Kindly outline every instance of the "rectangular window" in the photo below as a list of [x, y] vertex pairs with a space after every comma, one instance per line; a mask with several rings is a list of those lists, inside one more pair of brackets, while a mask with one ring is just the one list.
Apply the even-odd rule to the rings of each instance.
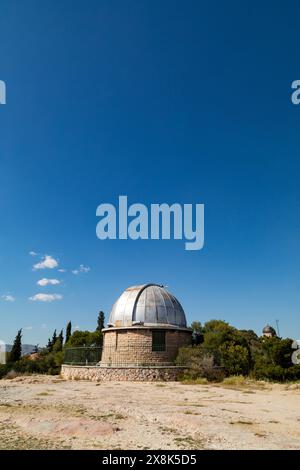
[[166, 351], [165, 332], [166, 331], [153, 331], [152, 334], [152, 351]]

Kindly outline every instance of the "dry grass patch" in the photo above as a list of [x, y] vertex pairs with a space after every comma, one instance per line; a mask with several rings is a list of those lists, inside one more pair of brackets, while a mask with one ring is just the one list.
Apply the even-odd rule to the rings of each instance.
[[[243, 376], [232, 376], [224, 379], [221, 383], [217, 383], [216, 385], [222, 387], [239, 390], [241, 390], [245, 393], [256, 393], [252, 390], [264, 390], [266, 387], [266, 383], [262, 381], [258, 381], [247, 378]], [[244, 390], [246, 388], [249, 390]]]
[[254, 425], [255, 423], [250, 421], [240, 420], [236, 421], [231, 421], [230, 424], [233, 425], [237, 425], [235, 424], [242, 425]]
[[287, 390], [300, 391], [300, 381], [298, 381], [290, 383], [285, 386], [285, 390]]
[[8, 427], [4, 424], [0, 424], [0, 431], [1, 435], [0, 444], [0, 450], [43, 450], [66, 449], [71, 449], [70, 445], [65, 443], [57, 438], [53, 439], [49, 439], [45, 438], [35, 437], [21, 431], [19, 427], [10, 423]]
[[110, 412], [112, 413], [101, 414], [93, 415], [89, 413], [86, 413], [86, 417], [97, 421], [106, 421], [121, 420], [125, 420], [126, 418], [126, 416], [125, 416], [120, 413], [116, 413]]
[[184, 449], [188, 449], [195, 450], [205, 449], [205, 442], [203, 438], [199, 437], [193, 437], [189, 436], [185, 437], [178, 437], [174, 438], [175, 443]]
[[200, 377], [196, 379], [185, 379], [181, 380], [181, 384], [186, 385], [205, 385], [209, 384], [208, 380], [205, 378]]

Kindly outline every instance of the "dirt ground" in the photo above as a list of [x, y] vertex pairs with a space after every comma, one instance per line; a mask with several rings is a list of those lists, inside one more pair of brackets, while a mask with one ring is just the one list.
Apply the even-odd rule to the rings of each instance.
[[99, 383], [83, 381], [64, 381], [58, 377], [42, 376], [29, 376], [6, 380], [0, 380], [0, 449], [268, 449], [300, 449], [300, 385], [253, 385], [230, 388], [220, 385], [187, 385], [173, 382], [167, 383]]

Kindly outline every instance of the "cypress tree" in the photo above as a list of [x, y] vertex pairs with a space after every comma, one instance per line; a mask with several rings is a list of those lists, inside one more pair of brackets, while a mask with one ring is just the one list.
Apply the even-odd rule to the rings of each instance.
[[54, 345], [57, 339], [57, 333], [55, 328], [52, 338], [52, 342], [51, 340], [52, 344], [52, 347]]
[[21, 344], [22, 338], [22, 330], [21, 328], [18, 332], [14, 341], [12, 349], [10, 353], [10, 360], [13, 362], [15, 362], [21, 359], [22, 351], [22, 342]]
[[60, 340], [62, 346], [64, 343], [64, 330], [61, 330], [58, 336], [59, 341]]
[[60, 351], [61, 350], [62, 350], [64, 338], [63, 335], [63, 328], [60, 332], [59, 336], [58, 337], [59, 341], [61, 345]]
[[55, 329], [53, 334], [52, 339], [50, 342], [49, 352], [52, 352], [54, 344], [56, 343], [57, 337], [56, 329]]
[[100, 311], [98, 315], [97, 324], [97, 326], [96, 331], [97, 331], [101, 332], [105, 325], [105, 315], [103, 311]]
[[67, 343], [72, 333], [72, 326], [71, 321], [69, 321], [66, 327], [66, 334], [65, 343]]

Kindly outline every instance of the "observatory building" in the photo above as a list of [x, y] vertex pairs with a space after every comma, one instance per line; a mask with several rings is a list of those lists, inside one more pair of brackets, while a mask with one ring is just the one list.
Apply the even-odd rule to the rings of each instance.
[[62, 365], [61, 375], [67, 379], [84, 379], [106, 381], [141, 381], [176, 380], [183, 370], [183, 366], [176, 365], [175, 361], [180, 347], [191, 344], [192, 336], [192, 330], [187, 327], [185, 313], [179, 301], [162, 286], [155, 284], [145, 284], [127, 288], [116, 301], [112, 308], [107, 327], [103, 329], [103, 347], [97, 364], [91, 365], [78, 364], [71, 362]]
[[185, 313], [179, 301], [162, 286], [155, 284], [146, 284], [127, 288], [114, 304], [109, 318], [108, 327], [103, 330], [104, 336], [103, 351], [100, 366], [151, 365], [171, 365], [176, 358], [179, 348], [185, 345], [191, 344], [191, 329], [187, 328]]
[[266, 337], [275, 337], [277, 336], [276, 332], [274, 328], [268, 324], [263, 328], [262, 333], [262, 335]]

